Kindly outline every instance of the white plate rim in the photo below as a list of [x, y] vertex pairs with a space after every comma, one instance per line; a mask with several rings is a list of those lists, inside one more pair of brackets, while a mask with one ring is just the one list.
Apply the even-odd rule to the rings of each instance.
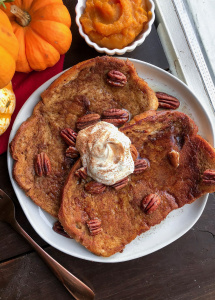
[[[10, 154], [9, 145], [15, 133], [14, 127], [16, 126], [16, 122], [20, 117], [25, 107], [38, 93], [40, 94], [46, 88], [57, 78], [62, 74], [68, 70], [67, 69], [54, 76], [43, 84], [27, 99], [25, 103], [22, 107], [17, 115], [10, 133], [8, 145], [7, 158], [8, 170], [11, 182], [16, 195], [23, 210], [27, 218], [31, 225], [40, 237], [53, 247], [69, 255], [82, 259], [95, 262], [111, 263], [115, 263], [122, 262], [138, 258], [152, 253], [172, 243], [178, 239], [182, 236], [193, 227], [200, 217], [205, 207], [208, 197], [208, 193], [194, 202], [201, 200], [202, 201], [201, 208], [196, 216], [188, 226], [173, 238], [168, 241], [161, 243], [155, 247], [150, 251], [138, 256], [130, 257], [123, 259], [111, 260], [111, 257], [107, 258], [94, 255], [93, 258], [88, 258], [85, 256], [77, 254], [72, 253], [59, 245], [54, 244], [47, 236], [44, 236], [43, 232], [39, 231], [37, 227], [32, 223], [31, 218], [22, 200], [18, 197], [16, 189], [22, 190], [15, 181], [12, 176], [12, 170], [13, 160]], [[177, 82], [184, 88], [194, 97], [201, 109], [204, 114], [207, 118], [211, 128], [213, 143], [214, 147], [215, 132], [211, 121], [209, 116], [203, 106], [199, 100], [191, 90], [180, 80], [169, 73], [163, 70], [158, 67], [151, 64], [136, 59], [128, 58], [131, 62], [144, 66], [144, 65], [149, 67], [172, 79]], [[126, 60], [127, 58], [121, 56], [120, 59]], [[29, 117], [27, 116], [23, 122]], [[37, 104], [35, 103], [33, 107]]]

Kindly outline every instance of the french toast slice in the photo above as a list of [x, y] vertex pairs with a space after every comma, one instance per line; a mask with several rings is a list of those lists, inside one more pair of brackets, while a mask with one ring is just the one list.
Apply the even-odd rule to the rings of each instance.
[[[101, 194], [89, 194], [84, 188], [86, 181], [75, 176], [75, 172], [81, 165], [80, 160], [74, 165], [68, 177], [63, 190], [62, 201], [58, 217], [65, 231], [72, 237], [96, 255], [109, 256], [120, 251], [138, 235], [150, 229], [151, 226], [158, 224], [173, 210], [186, 204], [191, 203], [202, 195], [215, 191], [215, 154], [215, 150], [201, 137], [197, 135], [198, 128], [192, 120], [185, 114], [171, 111], [161, 112], [150, 111], [137, 116], [119, 129], [128, 136], [138, 151], [140, 159], [145, 159], [148, 163], [148, 168], [140, 174], [131, 174], [129, 183], [123, 188], [119, 190], [109, 187]], [[154, 211], [149, 214], [142, 205], [142, 201], [147, 196], [152, 194], [160, 197], [160, 203]], [[100, 229], [98, 234], [93, 235], [89, 226], [89, 221], [95, 222]], [[213, 176], [208, 178], [207, 173], [209, 169]], [[172, 150], [176, 155], [171, 156]]]
[[[45, 91], [41, 95], [42, 99], [34, 108], [32, 116], [21, 125], [10, 145], [11, 155], [15, 161], [13, 169], [13, 176], [19, 185], [32, 200], [38, 205], [53, 216], [57, 217], [60, 205], [61, 193], [63, 185], [70, 170], [73, 162], [64, 157], [67, 146], [59, 133], [65, 128], [71, 128], [76, 130], [76, 122], [78, 118], [90, 112], [101, 114], [105, 109], [114, 108], [123, 108], [128, 110], [132, 117], [144, 111], [152, 109], [156, 110], [158, 106], [158, 101], [154, 93], [143, 79], [139, 78], [132, 63], [129, 60], [125, 61], [116, 58], [104, 56], [91, 59], [74, 66], [63, 74]], [[37, 155], [43, 152], [48, 156], [51, 166], [51, 173], [47, 176], [37, 176], [34, 166]], [[106, 80], [108, 72], [113, 70], [124, 74], [127, 79], [127, 83], [122, 86], [116, 86], [117, 82], [114, 85]], [[112, 74], [112, 80], [114, 83], [114, 74]]]

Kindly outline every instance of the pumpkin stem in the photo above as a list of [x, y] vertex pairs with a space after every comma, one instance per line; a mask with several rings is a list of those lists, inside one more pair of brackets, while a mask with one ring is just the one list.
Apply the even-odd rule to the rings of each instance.
[[10, 9], [11, 13], [15, 15], [16, 17], [16, 21], [20, 26], [25, 27], [30, 23], [31, 19], [31, 18], [28, 12], [23, 11], [23, 10], [15, 5], [11, 5]]

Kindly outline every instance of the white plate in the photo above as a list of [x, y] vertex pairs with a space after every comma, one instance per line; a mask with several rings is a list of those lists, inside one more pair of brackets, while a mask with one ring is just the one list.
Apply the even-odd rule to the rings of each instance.
[[[164, 221], [160, 224], [152, 228], [147, 232], [137, 237], [134, 241], [127, 245], [122, 253], [118, 253], [108, 258], [99, 257], [91, 253], [75, 241], [64, 237], [54, 232], [52, 228], [55, 219], [34, 204], [32, 200], [26, 196], [13, 179], [12, 174], [13, 161], [8, 150], [8, 168], [11, 181], [18, 199], [29, 221], [37, 233], [48, 243], [59, 250], [73, 256], [92, 261], [101, 262], [121, 262], [137, 258], [151, 253], [173, 242], [187, 232], [197, 221], [201, 215], [206, 204], [208, 195], [202, 197], [190, 205], [186, 205], [182, 208], [171, 212]], [[205, 111], [199, 101], [187, 87], [186, 85], [168, 73], [152, 65], [137, 60], [129, 59], [133, 62], [140, 77], [147, 81], [150, 87], [156, 91], [163, 91], [179, 98], [181, 103], [180, 110], [189, 115], [196, 123], [199, 127], [199, 133], [212, 145], [214, 145], [214, 134], [212, 124]], [[22, 122], [26, 120], [32, 113], [34, 106], [40, 99], [40, 95], [60, 74], [54, 77], [45, 83], [33, 93], [23, 106], [16, 118], [11, 131], [9, 142], [11, 141]]]

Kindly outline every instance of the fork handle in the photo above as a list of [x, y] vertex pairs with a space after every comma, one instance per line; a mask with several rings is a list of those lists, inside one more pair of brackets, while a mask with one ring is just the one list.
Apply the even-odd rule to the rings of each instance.
[[78, 300], [93, 300], [95, 295], [93, 291], [86, 285], [67, 270], [55, 260], [38, 245], [24, 230], [18, 223], [15, 219], [15, 221], [9, 224], [18, 232], [18, 233], [24, 237], [39, 255], [46, 263], [59, 280], [60, 280], [73, 297]]

